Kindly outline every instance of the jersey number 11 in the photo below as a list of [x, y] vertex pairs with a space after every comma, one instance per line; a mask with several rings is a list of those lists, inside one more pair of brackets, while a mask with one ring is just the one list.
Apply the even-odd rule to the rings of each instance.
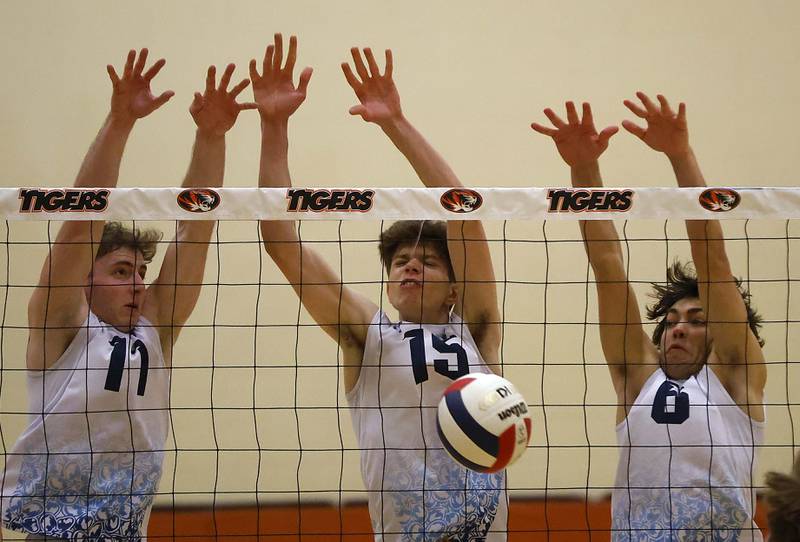
[[[110, 357], [109, 366], [105, 383], [105, 389], [111, 391], [119, 392], [124, 371], [126, 360], [128, 358], [127, 345], [127, 341], [125, 337], [114, 336], [110, 342], [113, 348]], [[130, 354], [135, 354], [138, 349], [140, 356], [140, 367], [138, 384], [137, 389], [137, 395], [144, 396], [147, 380], [149, 365], [149, 355], [145, 345], [141, 340], [137, 339], [131, 343]]]

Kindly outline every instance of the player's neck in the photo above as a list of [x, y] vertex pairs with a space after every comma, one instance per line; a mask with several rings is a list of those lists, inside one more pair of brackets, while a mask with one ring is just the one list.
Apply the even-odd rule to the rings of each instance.
[[447, 324], [450, 320], [449, 310], [439, 310], [437, 311], [432, 311], [420, 313], [416, 311], [411, 314], [399, 313], [400, 319], [404, 322], [419, 324]]

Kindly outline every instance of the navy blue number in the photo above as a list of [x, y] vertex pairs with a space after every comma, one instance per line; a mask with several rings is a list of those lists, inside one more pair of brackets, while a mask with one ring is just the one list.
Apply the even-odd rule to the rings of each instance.
[[651, 416], [654, 421], [659, 424], [681, 424], [689, 418], [690, 407], [688, 394], [682, 390], [679, 385], [669, 381], [665, 381], [659, 388], [655, 396], [651, 412]]
[[426, 362], [424, 340], [424, 333], [422, 329], [413, 329], [408, 331], [404, 334], [404, 338], [410, 338], [410, 349], [414, 379], [416, 384], [426, 381], [428, 377]]
[[[114, 336], [109, 343], [113, 346], [110, 357], [109, 366], [104, 387], [106, 390], [119, 392], [121, 385], [124, 370], [127, 351], [127, 342], [124, 337]], [[140, 354], [140, 371], [137, 391], [137, 395], [143, 396], [145, 392], [149, 366], [149, 355], [146, 346], [141, 340], [137, 339], [131, 346], [130, 354], [134, 354], [138, 350]]]
[[131, 353], [133, 354], [138, 350], [140, 353], [140, 371], [137, 389], [137, 395], [144, 396], [146, 386], [149, 367], [149, 355], [146, 346], [141, 340], [137, 339], [133, 344], [131, 348]]
[[114, 336], [110, 342], [113, 348], [110, 357], [110, 361], [105, 384], [105, 389], [111, 391], [119, 392], [125, 363], [126, 353], [126, 341], [123, 337]]
[[[447, 358], [434, 358], [433, 363], [436, 372], [453, 380], [469, 373], [469, 365], [466, 351], [459, 342], [449, 343], [433, 333], [432, 338], [432, 346], [438, 352], [444, 354], [456, 354], [457, 366], [455, 370], [450, 370]], [[427, 364], [425, 352], [424, 335], [424, 329], [417, 328], [405, 332], [404, 338], [410, 338], [410, 350], [412, 362], [412, 368], [416, 385], [428, 380]]]

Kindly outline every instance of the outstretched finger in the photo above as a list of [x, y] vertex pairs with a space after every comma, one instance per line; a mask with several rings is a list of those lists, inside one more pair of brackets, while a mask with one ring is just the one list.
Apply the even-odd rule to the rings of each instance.
[[558, 132], [558, 130], [544, 126], [535, 122], [531, 124], [531, 128], [537, 132], [550, 137], [554, 137]]
[[272, 60], [272, 66], [273, 70], [278, 71], [281, 69], [281, 65], [283, 60], [283, 45], [282, 34], [276, 33], [274, 36], [274, 54]]
[[292, 73], [296, 62], [297, 50], [297, 39], [295, 35], [290, 36], [289, 46], [285, 68], [285, 71], [290, 74]]
[[246, 78], [241, 81], [230, 91], [230, 96], [235, 99], [250, 83], [249, 79]]
[[671, 108], [669, 103], [666, 98], [662, 95], [658, 93], [657, 98], [660, 104], [662, 114], [671, 117], [676, 116]]
[[216, 87], [216, 66], [212, 65], [208, 67], [207, 73], [205, 91], [206, 95], [214, 91]]
[[274, 45], [273, 43], [266, 48], [263, 62], [262, 67], [262, 77], [264, 77], [273, 70]]
[[569, 124], [579, 124], [579, 121], [576, 108], [573, 101], [567, 101], [565, 105], [566, 106], [567, 118]]
[[200, 111], [203, 107], [204, 99], [201, 93], [195, 91], [192, 102], [189, 108], [190, 114], [194, 115]]
[[136, 57], [136, 51], [131, 49], [128, 53], [125, 64], [123, 70], [123, 78], [126, 79], [130, 77], [132, 73], [133, 69], [134, 62]]
[[233, 63], [229, 63], [226, 67], [220, 80], [219, 90], [223, 92], [227, 92], [227, 88], [235, 68], [235, 66]]
[[616, 126], [609, 126], [602, 130], [598, 135], [598, 142], [601, 146], [605, 147], [608, 143], [609, 139], [618, 132], [619, 128]]
[[566, 123], [550, 108], [547, 108], [543, 111], [545, 115], [557, 129], [561, 129], [566, 127]]
[[251, 80], [255, 82], [259, 79], [259, 75], [257, 69], [257, 64], [255, 59], [251, 59], [249, 65], [249, 75]]
[[150, 82], [160, 71], [166, 63], [165, 59], [161, 58], [154, 65], [147, 70], [143, 76], [146, 81]]
[[657, 114], [659, 113], [658, 109], [649, 97], [644, 93], [639, 90], [636, 94], [641, 101], [645, 108], [649, 114]]
[[139, 57], [133, 69], [132, 76], [137, 77], [142, 74], [149, 52], [147, 48], [142, 48], [139, 54]]
[[678, 113], [677, 118], [680, 121], [685, 123], [686, 121], [686, 107], [685, 103], [681, 102], [679, 105]]
[[380, 76], [380, 71], [374, 56], [370, 48], [364, 48], [364, 54], [367, 60], [368, 65], [371, 76], [375, 78]]
[[355, 106], [354, 106], [349, 109], [349, 114], [355, 116], [359, 115], [363, 117], [363, 116], [366, 112], [366, 107], [360, 104]]
[[624, 100], [623, 103], [633, 114], [641, 118], [647, 118], [647, 111], [637, 104], [629, 100]]
[[251, 102], [243, 102], [245, 103], [241, 103], [237, 104], [238, 107], [240, 111], [243, 110], [248, 110], [257, 109], [258, 106], [257, 103]]
[[627, 131], [641, 139], [645, 139], [644, 138], [646, 134], [646, 129], [629, 120], [624, 120], [622, 123], [623, 128], [627, 130]]
[[306, 67], [301, 73], [299, 79], [297, 90], [305, 95], [307, 90], [308, 85], [312, 75], [313, 71], [312, 67]]
[[590, 104], [587, 102], [583, 102], [582, 107], [582, 117], [581, 124], [588, 126], [594, 126], [593, 116]]
[[156, 98], [153, 102], [154, 106], [154, 110], [159, 108], [169, 100], [173, 95], [174, 97], [174, 92], [170, 90], [171, 91], [166, 91]]
[[108, 66], [107, 64], [107, 71], [112, 83], [113, 88], [114, 87], [115, 89], [120, 81], [120, 79], [113, 66], [109, 64]]
[[385, 49], [385, 71], [384, 76], [388, 79], [392, 79], [393, 67], [393, 58], [391, 49]]
[[358, 74], [362, 81], [366, 82], [369, 78], [369, 75], [365, 66], [360, 52], [358, 48], [354, 47], [351, 50], [351, 54], [354, 61], [354, 65]]
[[353, 72], [349, 64], [345, 62], [341, 64], [342, 70], [347, 81], [350, 86], [356, 91], [360, 88], [362, 83], [358, 79]]

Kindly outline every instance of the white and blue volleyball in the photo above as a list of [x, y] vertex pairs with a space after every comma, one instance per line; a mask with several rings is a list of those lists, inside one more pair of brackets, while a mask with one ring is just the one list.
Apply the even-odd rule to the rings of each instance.
[[438, 406], [437, 421], [437, 431], [445, 448], [455, 460], [466, 467], [479, 472], [494, 472], [505, 468], [519, 458], [526, 448], [531, 436], [531, 417], [525, 400], [509, 381], [495, 374], [473, 373], [457, 379], [446, 389]]

